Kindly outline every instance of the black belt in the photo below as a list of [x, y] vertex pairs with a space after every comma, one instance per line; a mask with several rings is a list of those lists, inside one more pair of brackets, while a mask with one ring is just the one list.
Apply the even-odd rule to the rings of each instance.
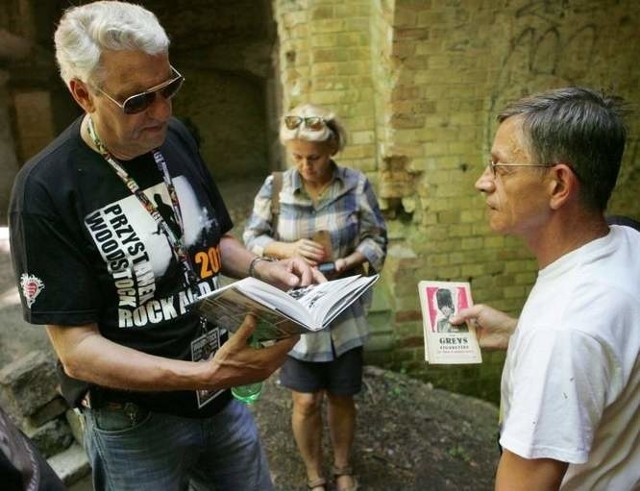
[[111, 399], [107, 396], [106, 396], [104, 391], [93, 389], [88, 390], [80, 401], [81, 407], [88, 409], [100, 409], [123, 410], [129, 407], [141, 407], [140, 404], [130, 401]]
[[[115, 391], [99, 387], [93, 386], [84, 394], [80, 401], [80, 408], [96, 410], [102, 409], [115, 411], [136, 412], [136, 413], [154, 411], [171, 414], [182, 417], [195, 418], [204, 418], [209, 417], [223, 410], [232, 399], [230, 391], [226, 391], [201, 410], [174, 411], [160, 404], [159, 407], [152, 398], [148, 404], [143, 400], [142, 401], [133, 394], [121, 391]], [[195, 393], [193, 397], [195, 400]]]
[[129, 402], [121, 402], [102, 400], [97, 404], [92, 400], [91, 391], [87, 391], [80, 402], [82, 408], [94, 410], [103, 410], [123, 413], [128, 417], [132, 425], [135, 425], [143, 421], [148, 415], [150, 411], [137, 403]]

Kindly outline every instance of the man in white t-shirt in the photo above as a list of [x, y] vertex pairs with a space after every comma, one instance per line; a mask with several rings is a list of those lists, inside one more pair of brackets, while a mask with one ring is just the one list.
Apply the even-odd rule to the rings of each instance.
[[607, 225], [603, 214], [619, 173], [626, 135], [618, 101], [584, 88], [563, 88], [528, 97], [511, 105], [497, 117], [499, 123], [488, 166], [475, 185], [485, 195], [492, 230], [522, 237], [537, 259], [540, 273], [518, 320], [482, 304], [463, 310], [451, 320], [454, 325], [466, 321], [476, 325], [483, 348], [508, 348], [502, 379], [501, 455], [496, 478], [496, 490], [561, 489], [625, 491], [640, 488], [640, 233], [628, 226]]

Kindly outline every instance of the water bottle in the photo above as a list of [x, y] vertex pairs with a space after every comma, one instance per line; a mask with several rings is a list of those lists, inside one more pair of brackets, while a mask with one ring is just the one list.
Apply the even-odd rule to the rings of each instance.
[[[234, 398], [246, 404], [253, 404], [260, 398], [263, 388], [264, 382], [256, 382], [254, 383], [233, 387], [232, 386], [231, 391]], [[249, 346], [258, 349], [262, 346], [254, 335], [249, 339]]]

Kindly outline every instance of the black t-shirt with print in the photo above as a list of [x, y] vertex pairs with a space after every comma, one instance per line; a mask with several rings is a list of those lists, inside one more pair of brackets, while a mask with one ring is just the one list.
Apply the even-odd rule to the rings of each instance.
[[[191, 360], [191, 343], [201, 332], [200, 319], [186, 308], [193, 296], [167, 237], [138, 199], [130, 191], [103, 157], [89, 148], [80, 136], [79, 118], [44, 150], [22, 168], [15, 182], [10, 207], [11, 251], [25, 318], [29, 323], [69, 326], [97, 323], [103, 336], [117, 343], [151, 354], [174, 359]], [[197, 277], [200, 292], [205, 293], [217, 287], [220, 269], [219, 240], [233, 226], [219, 191], [213, 182], [190, 133], [178, 120], [171, 119], [165, 142], [160, 148], [178, 196], [184, 228], [184, 241]], [[153, 410], [194, 417], [209, 415], [229, 399], [228, 390], [198, 411], [194, 391], [108, 394], [112, 397], [140, 403]], [[121, 163], [173, 229], [177, 226], [170, 197], [152, 153]], [[62, 388], [68, 401], [75, 403], [82, 390], [62, 373]]]

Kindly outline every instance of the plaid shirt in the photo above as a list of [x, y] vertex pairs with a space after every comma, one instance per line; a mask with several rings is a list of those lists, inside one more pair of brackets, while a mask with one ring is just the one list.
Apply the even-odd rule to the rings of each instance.
[[[387, 239], [386, 226], [370, 182], [362, 172], [334, 164], [332, 182], [315, 205], [304, 189], [301, 178], [296, 169], [290, 169], [284, 173], [280, 201], [277, 236], [279, 241], [293, 242], [303, 238], [311, 238], [317, 230], [325, 230], [330, 233], [333, 253], [333, 260], [347, 256], [356, 250], [365, 256], [373, 270], [381, 271], [386, 255]], [[364, 345], [368, 335], [365, 306], [367, 302], [366, 293], [331, 324], [330, 329], [316, 333], [302, 335], [300, 340], [289, 354], [295, 358], [306, 361], [324, 362], [329, 361], [349, 350]], [[271, 208], [273, 177], [268, 176], [255, 198], [253, 212], [244, 230], [243, 239], [246, 246], [256, 254], [262, 255], [266, 245], [275, 240], [272, 225], [273, 220]]]

